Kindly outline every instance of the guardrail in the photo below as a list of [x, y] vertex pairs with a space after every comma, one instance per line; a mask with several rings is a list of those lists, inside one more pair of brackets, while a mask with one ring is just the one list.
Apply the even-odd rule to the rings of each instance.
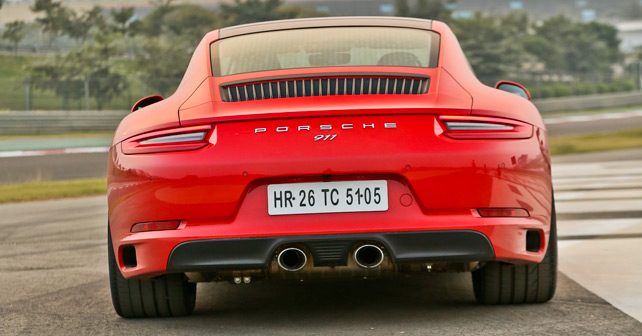
[[[50, 134], [70, 132], [114, 131], [121, 119], [129, 112], [125, 111], [10, 111], [8, 112], [0, 112], [0, 135], [19, 134]], [[542, 113], [562, 111], [575, 111], [588, 109], [618, 107], [636, 105], [642, 105], [642, 92], [623, 93], [568, 97], [544, 99], [539, 99], [534, 102]]]
[[540, 112], [543, 113], [565, 111], [578, 111], [590, 109], [611, 108], [638, 105], [642, 105], [642, 91], [634, 91], [636, 92], [616, 93], [565, 97], [541, 99], [534, 101]]
[[72, 132], [114, 131], [120, 121], [127, 113], [126, 111], [11, 111], [9, 112], [0, 112], [0, 135], [21, 134], [50, 134]]

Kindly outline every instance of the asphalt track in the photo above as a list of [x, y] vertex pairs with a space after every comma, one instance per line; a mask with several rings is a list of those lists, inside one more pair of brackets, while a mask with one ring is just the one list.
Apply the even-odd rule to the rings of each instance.
[[[0, 183], [17, 183], [38, 180], [62, 180], [82, 178], [97, 178], [106, 176], [106, 147], [101, 154], [92, 152], [101, 148], [95, 146], [109, 144], [109, 139], [102, 136], [95, 138], [78, 138], [67, 140], [69, 149], [82, 150], [84, 140], [89, 153], [45, 155], [48, 151], [32, 151], [36, 149], [57, 149], [65, 145], [65, 139], [46, 139], [46, 141], [35, 139], [0, 141]], [[562, 116], [546, 118], [548, 130], [551, 135], [566, 135], [613, 131], [642, 127], [642, 111], [608, 113], [589, 115], [580, 115]], [[14, 151], [18, 149], [27, 151]]]
[[[187, 318], [140, 320], [125, 320], [116, 316], [110, 304], [106, 266], [106, 214], [104, 197], [0, 205], [0, 335], [104, 335], [430, 335], [642, 335], [642, 257], [642, 160], [583, 162], [582, 157], [576, 157], [574, 162], [556, 163], [554, 169], [560, 236], [560, 270], [557, 296], [548, 304], [505, 306], [480, 306], [474, 303], [469, 275], [465, 273], [444, 274], [391, 280], [372, 280], [290, 283], [265, 281], [244, 285], [221, 283], [200, 284], [195, 315]], [[597, 212], [600, 219], [592, 219]]]
[[107, 153], [87, 153], [85, 154], [75, 154], [32, 156], [0, 158], [0, 183], [14, 183], [27, 182], [37, 180], [64, 180], [90, 178], [98, 178], [106, 176], [107, 162]]

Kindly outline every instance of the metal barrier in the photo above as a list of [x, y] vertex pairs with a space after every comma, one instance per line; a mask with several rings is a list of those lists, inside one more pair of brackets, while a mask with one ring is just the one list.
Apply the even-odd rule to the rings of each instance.
[[578, 111], [590, 109], [612, 108], [638, 105], [642, 105], [642, 91], [636, 91], [636, 92], [601, 94], [580, 96], [576, 96], [553, 98], [541, 99], [534, 101], [540, 112], [544, 114], [549, 112], [572, 111]]
[[120, 121], [127, 113], [126, 111], [11, 111], [9, 112], [0, 112], [0, 135], [19, 134], [50, 134], [72, 132], [114, 131]]

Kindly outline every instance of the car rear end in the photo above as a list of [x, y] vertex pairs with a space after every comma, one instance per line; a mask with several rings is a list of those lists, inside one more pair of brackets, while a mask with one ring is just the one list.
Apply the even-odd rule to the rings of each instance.
[[[255, 32], [246, 27], [221, 33], [205, 50], [209, 55], [208, 74], [183, 101], [158, 102], [156, 108], [175, 108], [179, 124], [130, 135], [122, 124], [110, 153], [109, 188], [110, 229], [115, 261], [124, 279], [150, 279], [167, 274], [184, 274], [189, 282], [226, 280], [241, 284], [264, 278], [314, 278], [394, 275], [402, 272], [474, 271], [488, 262], [539, 263], [545, 258], [551, 215], [551, 183], [545, 131], [540, 125], [474, 105], [475, 85], [453, 76], [443, 65], [450, 56], [441, 41], [448, 33], [434, 31], [427, 20], [400, 27], [397, 21], [388, 21], [387, 25], [325, 27], [317, 22], [308, 28], [294, 27]], [[511, 102], [522, 98], [502, 93], [495, 98]]]

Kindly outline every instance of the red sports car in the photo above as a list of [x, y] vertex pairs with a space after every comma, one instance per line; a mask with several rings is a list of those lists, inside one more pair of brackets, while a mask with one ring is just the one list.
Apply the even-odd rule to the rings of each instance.
[[165, 99], [158, 96], [142, 98], [118, 127], [109, 155], [109, 266], [112, 297], [116, 312], [123, 317], [185, 316], [194, 310], [197, 281], [226, 281], [244, 285], [260, 279], [306, 279], [338, 277], [374, 277], [399, 274], [456, 271], [471, 271], [475, 297], [482, 304], [497, 304], [546, 302], [554, 296], [556, 276], [556, 229], [546, 128], [525, 87], [503, 80], [494, 88], [483, 85], [474, 75], [452, 31], [443, 22], [405, 18], [340, 17], [277, 21], [230, 27], [208, 33], [196, 49], [177, 92]]

